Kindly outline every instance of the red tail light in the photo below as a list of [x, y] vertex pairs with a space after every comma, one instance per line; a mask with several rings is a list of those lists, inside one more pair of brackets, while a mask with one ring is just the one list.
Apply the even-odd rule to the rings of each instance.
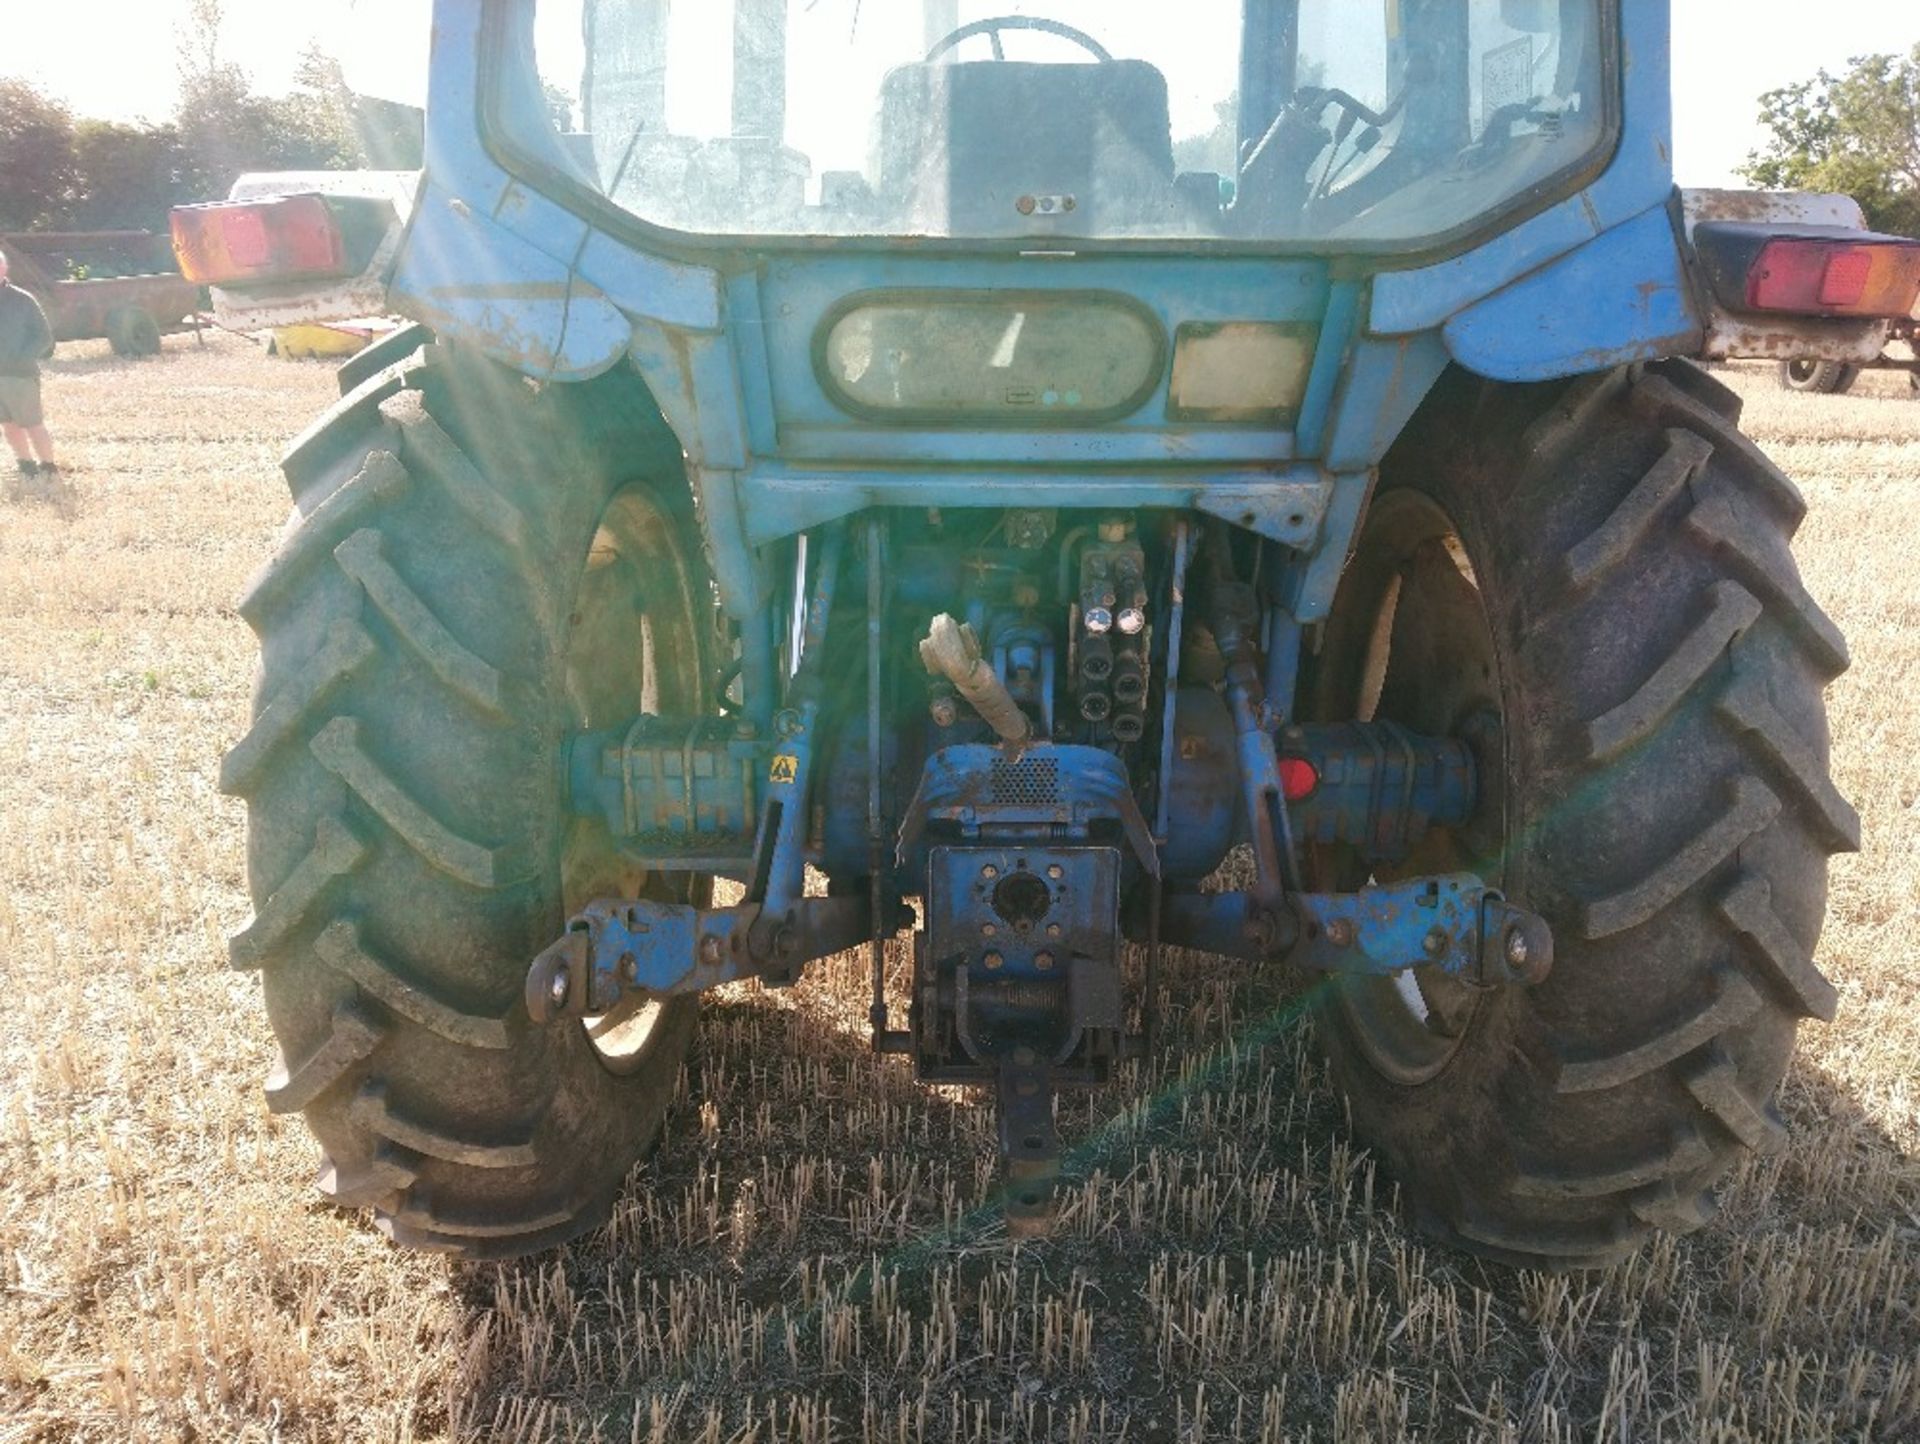
[[228, 285], [269, 282], [336, 279], [353, 274], [342, 229], [325, 199], [319, 194], [176, 208], [171, 219], [173, 245], [184, 276], [197, 284]]
[[1920, 242], [1879, 238], [1855, 241], [1794, 237], [1769, 240], [1749, 269], [1747, 289], [1748, 310], [1795, 314], [1896, 319], [1911, 315], [1920, 299]]
[[1278, 763], [1279, 776], [1285, 801], [1298, 802], [1310, 797], [1318, 788], [1320, 780], [1319, 774], [1313, 763], [1304, 758], [1292, 757], [1281, 757]]

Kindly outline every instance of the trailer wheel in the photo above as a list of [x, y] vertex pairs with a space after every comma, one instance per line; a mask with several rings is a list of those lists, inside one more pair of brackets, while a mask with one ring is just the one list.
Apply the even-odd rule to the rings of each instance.
[[114, 311], [107, 317], [106, 328], [111, 348], [116, 355], [133, 358], [147, 357], [160, 353], [162, 342], [160, 328], [152, 315], [141, 309], [129, 307]]
[[[1798, 491], [1737, 428], [1738, 398], [1698, 369], [1677, 361], [1555, 387], [1507, 388], [1456, 374], [1444, 382], [1390, 457], [1305, 694], [1316, 717], [1389, 719], [1420, 733], [1467, 736], [1480, 762], [1481, 810], [1467, 827], [1430, 838], [1395, 876], [1474, 868], [1550, 921], [1557, 942], [1554, 970], [1538, 988], [1480, 992], [1431, 969], [1327, 988], [1317, 1003], [1318, 1028], [1358, 1130], [1379, 1150], [1419, 1223], [1466, 1249], [1534, 1268], [1598, 1265], [1629, 1251], [1654, 1227], [1684, 1233], [1711, 1217], [1713, 1185], [1746, 1150], [1770, 1147], [1783, 1130], [1768, 1102], [1786, 1067], [1800, 1018], [1832, 1018], [1836, 994], [1811, 961], [1823, 918], [1828, 854], [1858, 847], [1859, 819], [1829, 781], [1823, 687], [1848, 664], [1844, 641], [1799, 583], [1788, 543], [1805, 510]], [[1326, 852], [1313, 859], [1323, 887], [1365, 883], [1365, 867]]]
[[709, 690], [713, 610], [677, 445], [658, 416], [618, 380], [536, 390], [507, 370], [428, 347], [348, 395], [295, 445], [284, 464], [297, 508], [279, 551], [240, 605], [263, 643], [253, 727], [224, 761], [222, 788], [247, 800], [253, 921], [231, 943], [235, 967], [259, 970], [282, 1059], [267, 1086], [271, 1109], [303, 1112], [323, 1151], [318, 1187], [339, 1205], [370, 1206], [395, 1241], [472, 1256], [509, 1256], [553, 1245], [596, 1224], [667, 1113], [694, 1023], [691, 997], [570, 1028], [532, 1028], [522, 1002], [526, 968], [579, 904], [604, 895], [692, 898], [700, 884], [650, 879], [620, 857], [604, 827], [568, 812], [563, 749], [572, 732], [655, 710], [693, 715]]
[[1825, 394], [1844, 394], [1850, 392], [1861, 372], [1861, 367], [1845, 363], [1807, 358], [1796, 358], [1780, 362], [1779, 373], [1781, 386], [1791, 391]]

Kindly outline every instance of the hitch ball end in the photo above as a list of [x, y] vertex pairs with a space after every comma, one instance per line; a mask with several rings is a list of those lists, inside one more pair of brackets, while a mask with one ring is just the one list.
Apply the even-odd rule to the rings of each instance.
[[1524, 986], [1538, 986], [1551, 974], [1554, 958], [1554, 946], [1551, 931], [1545, 921], [1537, 915], [1523, 910], [1502, 906], [1499, 930], [1490, 936], [1488, 952], [1497, 970], [1504, 972], [1506, 981]]
[[544, 1025], [564, 1016], [585, 1016], [591, 961], [590, 940], [585, 932], [569, 932], [541, 953], [529, 969], [524, 998], [531, 1021], [537, 1025]]

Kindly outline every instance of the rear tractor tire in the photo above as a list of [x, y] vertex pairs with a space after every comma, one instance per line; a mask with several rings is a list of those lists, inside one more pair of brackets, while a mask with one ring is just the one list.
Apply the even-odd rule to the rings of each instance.
[[370, 1207], [396, 1242], [485, 1258], [552, 1246], [595, 1225], [658, 1130], [673, 1095], [695, 1017], [691, 997], [586, 1026], [533, 1028], [521, 999], [527, 965], [561, 930], [568, 910], [595, 896], [683, 896], [623, 864], [605, 831], [568, 814], [562, 746], [574, 728], [611, 725], [649, 709], [696, 713], [711, 679], [713, 617], [677, 445], [657, 416], [614, 380], [535, 391], [507, 371], [424, 344], [353, 391], [295, 444], [284, 465], [296, 506], [279, 551], [240, 604], [263, 646], [252, 729], [224, 761], [222, 788], [247, 800], [253, 921], [231, 941], [234, 966], [259, 971], [282, 1059], [267, 1086], [274, 1112], [302, 1111], [324, 1151], [317, 1186], [339, 1205]]
[[[1830, 782], [1823, 688], [1848, 665], [1845, 641], [1800, 584], [1789, 544], [1806, 508], [1795, 486], [1738, 430], [1739, 398], [1688, 363], [1670, 362], [1556, 386], [1516, 388], [1450, 375], [1391, 455], [1307, 687], [1312, 716], [1393, 720], [1417, 732], [1470, 738], [1481, 775], [1481, 813], [1455, 834], [1429, 836], [1406, 875], [1473, 868], [1552, 924], [1557, 956], [1541, 986], [1481, 992], [1424, 968], [1388, 982], [1345, 981], [1320, 995], [1317, 1027], [1358, 1130], [1399, 1180], [1415, 1220], [1458, 1246], [1514, 1264], [1554, 1268], [1607, 1264], [1656, 1228], [1686, 1233], [1711, 1218], [1714, 1185], [1746, 1152], [1773, 1147], [1784, 1131], [1770, 1104], [1804, 1018], [1832, 1019], [1837, 996], [1812, 961], [1824, 914], [1828, 855], [1858, 847], [1859, 818]], [[1339, 856], [1317, 857], [1322, 883], [1363, 884], [1365, 868]]]

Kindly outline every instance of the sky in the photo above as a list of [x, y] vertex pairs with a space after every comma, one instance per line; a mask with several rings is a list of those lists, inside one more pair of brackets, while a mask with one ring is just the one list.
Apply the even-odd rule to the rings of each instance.
[[[1807, 77], [1819, 68], [1838, 69], [1856, 54], [1910, 50], [1920, 39], [1920, 0], [1833, 0], [1811, 8], [1802, 0], [1672, 0], [1675, 16], [1675, 124], [1676, 172], [1682, 185], [1738, 184], [1732, 170], [1760, 143], [1756, 98], [1764, 91]], [[0, 0], [0, 75], [22, 75], [65, 101], [79, 114], [118, 119], [163, 118], [173, 109], [176, 36], [188, 0], [78, 0], [86, 23], [67, 5]], [[315, 40], [347, 60], [363, 90], [394, 93], [423, 68], [428, 0], [227, 0], [227, 55], [253, 73], [257, 89], [270, 93], [286, 88], [301, 50]], [[1133, 20], [1142, 0], [1117, 0], [1116, 7]]]

